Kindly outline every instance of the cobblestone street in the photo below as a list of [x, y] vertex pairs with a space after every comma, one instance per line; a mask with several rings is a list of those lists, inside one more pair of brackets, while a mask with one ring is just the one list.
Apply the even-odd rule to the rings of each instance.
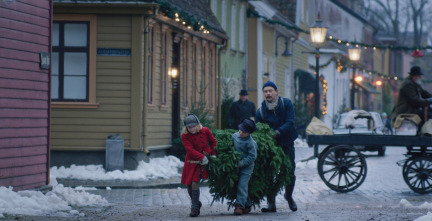
[[[91, 190], [87, 192], [103, 196], [112, 205], [106, 208], [78, 208], [79, 211], [84, 213], [85, 217], [44, 217], [44, 220], [184, 220], [192, 219], [201, 220], [325, 220], [413, 220], [426, 214], [429, 209], [420, 209], [418, 206], [425, 202], [432, 202], [432, 194], [421, 195], [411, 191], [404, 181], [402, 175], [402, 168], [395, 163], [404, 159], [405, 147], [388, 147], [385, 157], [378, 157], [375, 152], [364, 152], [368, 156], [366, 160], [368, 169], [365, 181], [358, 189], [347, 193], [338, 193], [328, 188], [320, 178], [316, 168], [316, 159], [309, 161], [306, 166], [301, 160], [311, 156], [312, 148], [297, 152], [298, 167], [296, 171], [297, 179], [294, 197], [297, 202], [299, 210], [295, 212], [290, 211], [282, 193], [277, 196], [277, 202], [278, 212], [270, 214], [261, 213], [258, 207], [254, 209], [251, 214], [244, 216], [232, 216], [233, 209], [227, 210], [227, 205], [217, 202], [210, 206], [212, 199], [207, 186], [201, 187], [201, 194], [200, 199], [204, 205], [198, 218], [189, 218], [190, 200], [185, 187], [163, 188], [119, 188]], [[406, 199], [416, 207], [409, 208], [399, 205], [402, 199]], [[19, 220], [31, 220], [36, 217], [20, 217]], [[265, 201], [260, 205], [265, 207]]]

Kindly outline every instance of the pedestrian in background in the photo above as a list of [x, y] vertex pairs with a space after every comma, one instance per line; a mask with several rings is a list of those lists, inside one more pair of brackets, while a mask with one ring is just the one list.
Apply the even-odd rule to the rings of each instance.
[[[267, 123], [274, 131], [273, 136], [279, 146], [281, 146], [285, 154], [288, 156], [292, 166], [292, 171], [289, 175], [291, 178], [291, 183], [285, 187], [285, 191], [284, 198], [288, 201], [289, 207], [292, 211], [297, 211], [297, 206], [292, 197], [296, 178], [295, 175], [295, 156], [294, 141], [298, 136], [295, 126], [294, 119], [295, 121], [295, 114], [293, 105], [290, 99], [286, 98], [282, 98], [278, 96], [278, 92], [276, 84], [271, 81], [269, 81], [264, 84], [262, 88], [265, 99], [262, 103], [260, 108], [256, 112], [255, 118], [256, 122]], [[267, 195], [268, 207], [261, 210], [263, 212], [276, 212], [275, 196]]]
[[392, 129], [390, 120], [387, 116], [387, 113], [385, 112], [384, 111], [381, 115], [381, 117], [383, 121], [385, 128], [390, 132], [388, 133], [392, 134]]
[[240, 96], [239, 100], [232, 103], [229, 113], [228, 118], [228, 127], [232, 129], [238, 130], [238, 125], [245, 119], [250, 119], [254, 117], [255, 115], [255, 104], [252, 102], [248, 100], [248, 91], [246, 90], [241, 90], [239, 94]]
[[216, 156], [216, 152], [215, 148], [217, 144], [217, 141], [213, 135], [209, 128], [202, 126], [197, 116], [193, 114], [188, 114], [184, 120], [184, 126], [181, 138], [183, 144], [186, 150], [186, 155], [181, 179], [181, 183], [187, 185], [188, 193], [191, 198], [191, 208], [190, 217], [197, 217], [200, 213], [200, 209], [202, 204], [199, 200], [200, 193], [199, 184], [200, 179], [207, 179], [207, 172], [204, 166], [208, 164], [208, 159], [206, 155]]
[[240, 171], [238, 184], [237, 197], [235, 203], [235, 207], [234, 214], [237, 215], [248, 214], [251, 210], [251, 201], [248, 195], [248, 184], [252, 174], [254, 167], [254, 162], [257, 156], [257, 144], [254, 140], [251, 135], [256, 129], [256, 126], [253, 120], [248, 119], [244, 119], [242, 123], [238, 125], [239, 131], [233, 134], [232, 137], [235, 149], [237, 151], [241, 154], [241, 159], [238, 165]]
[[[417, 114], [424, 122], [424, 108], [429, 106], [432, 102], [432, 94], [422, 88], [421, 83], [421, 79], [423, 74], [420, 67], [414, 65], [410, 70], [409, 75], [402, 83], [399, 93], [396, 105], [393, 110], [390, 117], [392, 125], [399, 114]], [[428, 112], [427, 118], [432, 118], [432, 113]]]

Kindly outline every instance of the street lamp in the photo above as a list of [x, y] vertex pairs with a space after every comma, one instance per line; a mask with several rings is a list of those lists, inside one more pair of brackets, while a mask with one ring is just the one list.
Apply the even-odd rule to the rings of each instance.
[[288, 49], [288, 42], [289, 38], [285, 36], [281, 35], [280, 35], [276, 37], [275, 52], [275, 56], [278, 56], [278, 39], [281, 37], [285, 39], [285, 50], [282, 54], [282, 56], [287, 57], [287, 56], [291, 56], [292, 54]]
[[310, 27], [310, 32], [311, 40], [316, 46], [315, 56], [316, 60], [316, 69], [315, 90], [315, 117], [319, 118], [320, 116], [320, 105], [319, 86], [319, 60], [320, 54], [319, 49], [322, 43], [324, 43], [324, 42], [326, 38], [327, 28], [323, 26], [322, 22], [320, 18], [320, 13], [318, 13], [316, 21], [314, 25]]
[[351, 110], [355, 109], [354, 108], [355, 100], [355, 80], [356, 64], [354, 64], [360, 60], [361, 53], [361, 49], [357, 47], [353, 47], [348, 49], [349, 58], [353, 63], [352, 68], [353, 66], [353, 69], [351, 81], [351, 85], [350, 102]]

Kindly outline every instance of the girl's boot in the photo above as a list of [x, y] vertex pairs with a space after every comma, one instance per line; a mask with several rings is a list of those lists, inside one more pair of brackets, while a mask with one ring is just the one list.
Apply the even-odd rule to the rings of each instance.
[[200, 213], [200, 204], [199, 197], [200, 193], [199, 189], [197, 190], [192, 190], [192, 198], [191, 196], [192, 202], [191, 211], [190, 216], [193, 217], [197, 217]]
[[[192, 200], [192, 188], [190, 187], [188, 187], [188, 194]], [[202, 206], [202, 204], [199, 200], [199, 208], [203, 207]]]

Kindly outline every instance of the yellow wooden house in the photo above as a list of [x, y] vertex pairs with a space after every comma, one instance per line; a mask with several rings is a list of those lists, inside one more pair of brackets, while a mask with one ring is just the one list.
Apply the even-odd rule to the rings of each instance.
[[200, 1], [172, 0], [149, 1], [145, 0], [107, 1], [54, 0], [52, 72], [51, 89], [52, 110], [51, 129], [51, 165], [90, 164], [100, 164], [104, 162], [107, 135], [118, 134], [124, 139], [125, 169], [134, 169], [139, 161], [148, 159], [146, 154], [151, 152], [153, 156], [163, 155], [172, 144], [172, 139], [180, 135], [181, 123], [184, 116], [191, 111], [192, 106], [201, 101], [205, 101], [205, 109], [215, 114], [218, 106], [217, 87], [218, 74], [217, 61], [218, 54], [217, 45], [224, 43], [227, 37], [208, 6]]

